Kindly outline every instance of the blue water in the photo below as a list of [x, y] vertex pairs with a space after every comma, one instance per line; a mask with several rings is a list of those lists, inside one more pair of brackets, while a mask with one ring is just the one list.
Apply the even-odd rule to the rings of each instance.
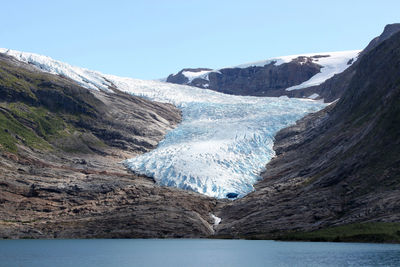
[[150, 240], [130, 239], [121, 240], [116, 239], [112, 240], [0, 240], [0, 266], [75, 266], [161, 266], [165, 267], [172, 266], [319, 266], [400, 266], [400, 245], [396, 244], [328, 243], [291, 242], [232, 240], [201, 240], [195, 239], [173, 240]]

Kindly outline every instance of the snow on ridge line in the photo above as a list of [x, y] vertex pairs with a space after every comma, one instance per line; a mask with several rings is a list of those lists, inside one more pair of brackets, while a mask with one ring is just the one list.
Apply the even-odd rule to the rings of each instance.
[[198, 77], [207, 80], [209, 73], [213, 72], [220, 73], [221, 69], [236, 68], [261, 67], [272, 63], [276, 66], [286, 63], [288, 63], [299, 57], [310, 57], [313, 62], [322, 66], [321, 72], [316, 74], [308, 80], [299, 85], [293, 86], [286, 89], [288, 91], [305, 88], [318, 85], [330, 78], [334, 75], [344, 71], [344, 70], [352, 64], [346, 64], [350, 61], [355, 62], [359, 53], [363, 50], [350, 50], [346, 51], [326, 52], [301, 54], [285, 56], [276, 57], [264, 60], [242, 64], [234, 66], [230, 66], [208, 71], [202, 71], [201, 73], [193, 71], [186, 71], [182, 74], [189, 79], [188, 84]]
[[293, 86], [285, 89], [289, 91], [307, 88], [312, 86], [316, 86], [321, 84], [336, 74], [338, 74], [344, 71], [356, 61], [361, 50], [353, 50], [351, 51], [347, 51], [331, 53], [334, 56], [326, 57], [320, 57], [316, 63], [322, 66], [320, 72], [313, 76], [308, 80], [298, 85]]
[[0, 53], [13, 57], [17, 60], [34, 66], [41, 71], [53, 74], [66, 76], [88, 89], [110, 91], [109, 86], [115, 85], [121, 90], [139, 96], [161, 102], [167, 102], [179, 106], [183, 103], [192, 102], [202, 102], [200, 101], [219, 103], [224, 103], [241, 102], [244, 98], [247, 101], [257, 101], [260, 97], [248, 96], [241, 96], [229, 95], [208, 89], [201, 89], [187, 85], [172, 84], [160, 80], [144, 80], [127, 77], [122, 77], [110, 74], [104, 74], [100, 72], [87, 69], [71, 65], [51, 58], [47, 56], [28, 52], [23, 52], [4, 48], [0, 48]]
[[[349, 54], [354, 55], [358, 55], [358, 53], [362, 51], [360, 50], [348, 50], [344, 51], [324, 52], [299, 54], [284, 56], [275, 57], [264, 60], [253, 62], [242, 64], [236, 66], [224, 67], [227, 68], [238, 68], [257, 67], [261, 67], [271, 63], [275, 61], [274, 66], [278, 66], [282, 64], [291, 62], [292, 60], [297, 58], [300, 57], [308, 57], [325, 56], [329, 55], [329, 57], [333, 58], [342, 57]], [[312, 59], [314, 63], [320, 64], [321, 59], [325, 58], [323, 57], [317, 57], [319, 58], [314, 58]], [[225, 68], [220, 68], [223, 69]]]
[[23, 52], [4, 48], [0, 48], [0, 53], [10, 56], [22, 62], [27, 63], [34, 66], [43, 72], [47, 72], [52, 74], [61, 75], [69, 78], [73, 80], [82, 86], [89, 89], [95, 90], [112, 91], [108, 88], [111, 86], [110, 82], [104, 79], [103, 75], [99, 72], [90, 70], [83, 68], [70, 65], [70, 64], [55, 60], [47, 56], [27, 52]]

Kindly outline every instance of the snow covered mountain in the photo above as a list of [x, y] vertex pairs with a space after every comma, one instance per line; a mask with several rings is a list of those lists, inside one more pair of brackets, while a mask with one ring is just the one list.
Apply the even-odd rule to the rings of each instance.
[[[361, 50], [352, 50], [354, 51], [329, 52], [295, 55], [279, 57], [269, 59], [215, 70], [201, 68], [197, 69], [184, 69], [176, 74], [170, 74], [165, 81], [173, 83], [190, 85], [202, 88], [206, 88], [225, 93], [237, 95], [276, 96], [280, 96], [284, 95], [293, 96], [289, 91], [298, 90], [318, 85], [337, 74], [342, 72], [352, 64], [357, 58]], [[319, 97], [312, 92], [308, 92], [307, 97], [315, 98]]]
[[322, 102], [305, 99], [296, 99], [268, 97], [235, 96], [189, 86], [179, 85], [155, 81], [148, 81], [114, 76], [69, 65], [44, 56], [5, 49], [0, 49], [0, 52], [32, 65], [43, 71], [68, 77], [88, 89], [110, 91], [114, 88], [137, 96], [141, 96], [151, 100], [174, 104], [182, 110], [183, 116], [183, 121], [177, 128], [168, 133], [166, 137], [155, 150], [126, 161], [125, 165], [134, 171], [152, 177], [160, 184], [191, 190], [211, 196], [221, 198], [226, 197], [230, 192], [234, 195], [243, 196], [253, 190], [253, 184], [260, 179], [259, 175], [265, 165], [275, 154], [272, 148], [275, 133], [281, 129], [290, 125], [307, 113], [316, 111], [326, 106]]

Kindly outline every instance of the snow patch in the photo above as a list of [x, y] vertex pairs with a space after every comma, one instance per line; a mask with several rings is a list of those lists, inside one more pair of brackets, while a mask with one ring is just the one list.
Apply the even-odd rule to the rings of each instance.
[[308, 96], [309, 99], [315, 99], [319, 97], [319, 94], [315, 93], [311, 94], [313, 95]]
[[342, 72], [355, 62], [360, 51], [361, 50], [355, 50], [351, 51], [335, 52], [323, 53], [319, 53], [322, 55], [329, 55], [329, 57], [320, 57], [316, 63], [322, 66], [320, 72], [313, 76], [308, 80], [298, 85], [293, 86], [286, 89], [288, 91], [294, 90], [301, 89], [322, 84], [323, 82], [337, 74]]
[[188, 83], [190, 83], [194, 80], [192, 79], [201, 78], [207, 80], [208, 80], [208, 74], [211, 72], [208, 70], [204, 70], [202, 71], [195, 72], [193, 71], [183, 71], [182, 73], [185, 77], [189, 79]]
[[214, 220], [214, 226], [218, 226], [220, 223], [222, 219], [214, 215], [215, 214], [210, 214], [211, 216]]

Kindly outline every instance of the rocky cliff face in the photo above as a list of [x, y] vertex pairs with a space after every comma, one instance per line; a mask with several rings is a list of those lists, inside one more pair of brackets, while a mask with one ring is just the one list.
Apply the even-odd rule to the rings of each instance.
[[[307, 88], [301, 90], [297, 90], [291, 91], [287, 94], [290, 97], [304, 97], [308, 96], [312, 94], [317, 94], [327, 102], [331, 102], [336, 100], [340, 98], [349, 87], [350, 82], [357, 68], [359, 61], [357, 61], [348, 68], [343, 72], [338, 75], [335, 75], [320, 85]], [[389, 38], [400, 31], [400, 24], [398, 23], [387, 25], [381, 35], [373, 39], [361, 53], [360, 52], [359, 58], [360, 58]]]
[[[309, 116], [299, 121], [295, 126], [285, 129], [277, 134], [275, 148], [278, 156], [268, 164], [262, 180], [256, 186], [256, 191], [237, 201], [221, 205], [221, 211], [218, 215], [223, 218], [217, 234], [238, 237], [271, 238], [288, 231], [310, 231], [332, 226], [365, 222], [395, 222], [400, 220], [400, 200], [399, 196], [400, 184], [400, 141], [400, 104], [400, 33], [397, 33], [363, 55], [354, 69], [350, 79], [345, 77], [348, 87], [339, 101], [320, 112]], [[335, 78], [340, 79], [341, 74]]]
[[151, 179], [130, 173], [119, 163], [123, 160], [154, 148], [164, 136], [167, 130], [172, 129], [180, 120], [180, 111], [171, 105], [152, 102], [123, 93], [111, 88], [113, 92], [90, 91], [63, 77], [44, 73], [29, 65], [0, 54], [0, 238], [57, 238], [122, 237], [176, 237], [205, 236], [213, 233], [213, 218], [209, 215], [217, 201], [204, 196], [176, 189], [160, 187]]
[[252, 66], [245, 68], [227, 68], [221, 69], [217, 72], [211, 72], [207, 75], [207, 79], [203, 78], [196, 78], [189, 80], [183, 73], [188, 71], [195, 72], [198, 70], [210, 70], [208, 69], [184, 69], [175, 75], [171, 75], [167, 78], [167, 82], [181, 84], [185, 84], [202, 88], [207, 88], [224, 93], [238, 95], [267, 96], [277, 96], [284, 95], [285, 89], [294, 85], [297, 85], [309, 79], [320, 71], [321, 66], [312, 61], [312, 57], [298, 57], [290, 62], [278, 65], [272, 62], [264, 66]]
[[308, 57], [299, 57], [290, 62], [282, 64], [277, 66], [272, 63], [261, 67], [250, 67], [242, 69], [240, 68], [224, 69], [220, 70], [220, 73], [209, 73], [210, 88], [214, 88], [218, 91], [230, 94], [246, 95], [269, 96], [279, 96], [283, 94], [284, 89], [301, 83], [309, 79], [320, 71], [321, 66], [315, 63]]

